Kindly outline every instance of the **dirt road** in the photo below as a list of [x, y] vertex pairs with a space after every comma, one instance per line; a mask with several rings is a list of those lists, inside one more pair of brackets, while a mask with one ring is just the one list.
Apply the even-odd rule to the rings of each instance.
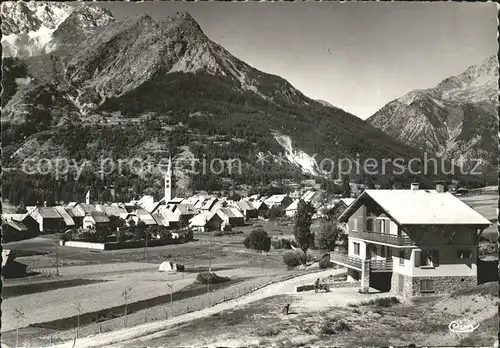
[[[83, 338], [78, 341], [78, 348], [110, 346], [114, 344], [118, 347], [127, 347], [127, 342], [138, 338], [145, 339], [150, 338], [147, 336], [161, 334], [161, 331], [173, 325], [185, 323], [191, 320], [209, 316], [213, 314], [240, 306], [269, 297], [277, 295], [290, 294], [295, 294], [297, 285], [299, 286], [313, 283], [316, 278], [331, 275], [336, 275], [344, 273], [345, 269], [335, 269], [306, 275], [278, 283], [270, 285], [254, 292], [231, 301], [225, 302], [218, 305], [195, 312], [190, 313], [159, 322], [145, 324], [131, 328], [111, 332], [96, 336]], [[72, 341], [52, 347], [56, 348], [70, 348], [74, 345]]]

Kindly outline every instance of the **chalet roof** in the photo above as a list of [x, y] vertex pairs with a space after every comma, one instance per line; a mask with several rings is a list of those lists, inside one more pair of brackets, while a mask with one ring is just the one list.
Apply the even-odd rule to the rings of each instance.
[[252, 203], [256, 210], [257, 209], [261, 209], [261, 207], [264, 208], [268, 208], [267, 204], [265, 202], [261, 201], [256, 201]]
[[374, 201], [396, 222], [401, 225], [436, 225], [440, 224], [455, 225], [467, 225], [488, 226], [492, 223], [473, 209], [456, 197], [449, 193], [441, 193], [434, 190], [366, 190], [340, 215], [339, 220], [346, 221], [351, 214], [358, 209], [362, 201], [369, 197]]
[[74, 207], [69, 207], [65, 208], [65, 209], [71, 217], [84, 217], [86, 214], [84, 210], [78, 205]]
[[98, 223], [109, 223], [110, 221], [108, 217], [103, 213], [98, 211], [92, 211], [90, 214], [95, 222]]
[[188, 221], [190, 226], [201, 227], [205, 226], [210, 219], [216, 214], [212, 212], [203, 211], [196, 215]]
[[205, 200], [202, 205], [201, 208], [203, 210], [211, 210], [213, 207], [218, 201], [218, 199], [216, 198], [210, 198], [206, 200]]
[[24, 218], [28, 215], [27, 213], [21, 214], [15, 214], [3, 213], [1, 217], [2, 217], [3, 220], [8, 221], [16, 221], [20, 222], [24, 220]]
[[58, 206], [54, 207], [64, 220], [66, 226], [74, 226], [75, 224], [75, 223], [72, 217], [68, 213], [63, 206]]
[[51, 219], [64, 219], [54, 207], [38, 207], [38, 212], [42, 218]]

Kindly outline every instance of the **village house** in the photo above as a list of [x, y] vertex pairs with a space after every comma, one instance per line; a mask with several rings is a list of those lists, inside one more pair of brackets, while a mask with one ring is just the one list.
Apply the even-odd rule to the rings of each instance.
[[300, 198], [300, 199], [307, 203], [308, 202], [312, 202], [313, 197], [316, 195], [316, 191], [312, 190], [307, 190]]
[[224, 222], [223, 219], [215, 212], [203, 211], [189, 220], [189, 225], [194, 231], [199, 232], [216, 231], [220, 231]]
[[63, 218], [66, 229], [74, 228], [76, 225], [74, 219], [68, 213], [63, 206], [55, 206], [54, 208], [61, 216]]
[[297, 212], [299, 201], [300, 203], [300, 199], [295, 199], [285, 210], [285, 215], [290, 218], [295, 216]]
[[347, 223], [348, 237], [348, 254], [331, 253], [331, 261], [348, 268], [348, 279], [360, 281], [363, 292], [370, 287], [407, 297], [437, 293], [448, 293], [463, 287], [477, 285], [478, 240], [481, 234], [491, 223], [473, 209], [449, 193], [444, 192], [443, 187], [438, 185], [435, 190], [419, 190], [418, 185], [413, 183], [410, 190], [366, 190], [339, 216], [339, 221]]
[[182, 225], [183, 224], [188, 224], [190, 219], [200, 212], [199, 211], [199, 210], [194, 207], [194, 206], [186, 204], [178, 204], [180, 205], [175, 205], [172, 210], [172, 212], [176, 213], [179, 215], [179, 219]]
[[93, 211], [88, 213], [87, 213], [83, 220], [83, 229], [93, 229], [97, 230], [102, 228], [106, 228], [109, 225], [110, 221], [108, 217], [103, 213], [98, 211]]
[[245, 222], [245, 219], [243, 215], [239, 210], [235, 208], [228, 207], [226, 208], [221, 208], [217, 210], [217, 213], [222, 220], [224, 225], [229, 225], [232, 227], [244, 226]]
[[264, 201], [269, 208], [271, 208], [275, 206], [279, 206], [283, 208], [285, 208], [290, 205], [293, 201], [293, 199], [286, 194], [281, 194], [277, 195], [273, 195], [268, 198]]
[[334, 219], [338, 219], [339, 216], [356, 200], [353, 198], [341, 198], [333, 207], [333, 208], [328, 211], [327, 215]]
[[253, 204], [253, 205], [257, 211], [258, 218], [259, 217], [264, 217], [269, 209], [269, 207], [265, 202], [261, 201], [255, 201], [251, 203]]
[[258, 217], [258, 213], [256, 208], [254, 207], [253, 202], [243, 200], [238, 202], [234, 203], [235, 208], [236, 208], [241, 212], [242, 212], [246, 220], [252, 219]]
[[42, 233], [53, 233], [64, 232], [65, 226], [64, 219], [54, 207], [27, 207], [29, 215], [38, 223], [39, 227], [39, 231]]
[[146, 226], [155, 225], [157, 224], [155, 220], [152, 216], [147, 210], [143, 209], [138, 209], [136, 212], [137, 219], [138, 221], [136, 222], [143, 222]]
[[213, 211], [216, 206], [216, 204], [220, 201], [216, 198], [209, 198], [204, 201], [200, 209], [206, 211]]

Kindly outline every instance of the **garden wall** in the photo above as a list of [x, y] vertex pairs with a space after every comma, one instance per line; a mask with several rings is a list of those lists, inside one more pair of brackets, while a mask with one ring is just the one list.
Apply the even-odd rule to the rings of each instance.
[[[69, 241], [63, 242], [60, 244], [69, 247], [85, 248], [99, 250], [116, 250], [121, 249], [140, 248], [145, 247], [145, 243], [144, 239], [139, 241], [134, 241], [123, 243], [101, 243], [78, 241]], [[166, 245], [173, 244], [180, 244], [180, 242], [169, 240], [148, 240], [147, 245], [149, 247], [153, 247]]]

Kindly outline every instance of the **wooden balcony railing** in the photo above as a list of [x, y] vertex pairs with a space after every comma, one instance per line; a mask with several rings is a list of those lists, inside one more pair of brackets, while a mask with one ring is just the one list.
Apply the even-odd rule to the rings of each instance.
[[391, 259], [388, 259], [384, 260], [370, 260], [370, 271], [375, 272], [391, 272], [393, 269], [393, 260]]
[[376, 242], [399, 246], [411, 246], [415, 244], [409, 237], [404, 236], [400, 236], [384, 233], [377, 232], [355, 231], [349, 231], [349, 236], [352, 237], [363, 239]]
[[330, 254], [330, 258], [331, 262], [338, 264], [342, 266], [353, 268], [360, 270], [362, 269], [362, 259], [360, 258], [348, 256], [349, 255], [335, 252], [331, 252]]

